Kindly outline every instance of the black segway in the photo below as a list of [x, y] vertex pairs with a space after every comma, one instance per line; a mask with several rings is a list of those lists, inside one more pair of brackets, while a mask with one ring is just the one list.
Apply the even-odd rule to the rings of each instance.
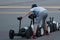
[[54, 22], [54, 17], [50, 17], [49, 19], [51, 20], [47, 21], [47, 23], [50, 28], [50, 32], [53, 32], [59, 30], [59, 23], [55, 21]]
[[[36, 18], [36, 15], [32, 14], [28, 16], [31, 20], [30, 26], [29, 27], [25, 27], [21, 28], [21, 23], [22, 17], [18, 17], [17, 19], [19, 20], [19, 32], [17, 33], [13, 32], [15, 31], [11, 29], [9, 32], [9, 38], [12, 39], [15, 37], [13, 36], [19, 36], [28, 38], [32, 38], [31, 37], [33, 34], [33, 28], [34, 22], [34, 18]], [[52, 32], [58, 30], [59, 30], [60, 26], [58, 26], [59, 23], [54, 21], [53, 18], [51, 18], [51, 16], [49, 21], [47, 21], [48, 27], [49, 25], [48, 29], [51, 29], [48, 31]], [[36, 36], [39, 37], [41, 36], [44, 35], [44, 31], [43, 27], [39, 26], [37, 27]]]
[[19, 32], [17, 33], [13, 32], [15, 31], [11, 29], [9, 32], [9, 38], [12, 39], [15, 37], [13, 36], [19, 36], [27, 38], [30, 38], [33, 34], [33, 30], [32, 30], [34, 22], [34, 20], [35, 16], [32, 14], [30, 15], [29, 16], [29, 17], [31, 20], [30, 26], [29, 27], [25, 27], [21, 28], [21, 23], [22, 17], [18, 17], [17, 19], [19, 20]]
[[33, 28], [34, 22], [34, 18], [35, 18], [37, 17], [33, 14], [31, 14], [27, 17], [30, 19], [31, 19], [31, 21], [30, 25], [27, 30], [26, 33], [26, 38], [31, 38], [31, 37], [33, 34]]
[[22, 17], [18, 17], [17, 19], [19, 20], [19, 32], [17, 33], [13, 32], [15, 31], [11, 29], [9, 32], [9, 38], [12, 39], [15, 37], [13, 36], [19, 36], [24, 37], [25, 35], [25, 31], [28, 29], [24, 28], [21, 28], [21, 23]]

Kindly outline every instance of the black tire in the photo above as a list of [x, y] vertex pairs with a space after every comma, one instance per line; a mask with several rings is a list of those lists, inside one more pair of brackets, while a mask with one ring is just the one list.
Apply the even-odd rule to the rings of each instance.
[[60, 26], [59, 24], [58, 31], [60, 31]]
[[52, 32], [53, 32], [57, 30], [56, 24], [54, 23], [50, 23], [52, 24], [47, 24], [49, 25], [51, 30], [49, 31]]
[[26, 29], [22, 28], [21, 27], [20, 32], [21, 37], [25, 37], [25, 35]]
[[57, 30], [60, 31], [59, 27]]
[[39, 37], [41, 36], [41, 28], [38, 27], [36, 32], [36, 36]]
[[27, 30], [25, 35], [27, 39], [31, 38], [31, 37], [33, 34], [32, 28], [30, 27], [29, 26], [28, 30]]
[[53, 32], [58, 30], [57, 29], [57, 28], [55, 23], [53, 23]]
[[10, 30], [9, 33], [9, 38], [12, 39], [14, 38], [14, 30]]
[[26, 34], [26, 38], [28, 39], [32, 37], [31, 36], [29, 30]]
[[50, 33], [53, 32], [52, 23], [49, 21], [47, 21], [47, 23], [50, 28]]
[[54, 32], [56, 27], [57, 26], [53, 23], [49, 21], [47, 21], [47, 23], [51, 30], [50, 31], [50, 32]]

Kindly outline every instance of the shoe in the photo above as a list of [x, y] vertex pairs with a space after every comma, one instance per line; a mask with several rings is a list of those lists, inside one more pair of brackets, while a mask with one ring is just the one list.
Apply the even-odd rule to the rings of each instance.
[[35, 39], [38, 37], [35, 35], [33, 35], [32, 38]]

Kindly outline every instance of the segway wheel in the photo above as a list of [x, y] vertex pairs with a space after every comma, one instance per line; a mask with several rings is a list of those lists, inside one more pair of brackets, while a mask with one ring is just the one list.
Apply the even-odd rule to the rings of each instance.
[[10, 30], [9, 33], [9, 38], [12, 39], [14, 38], [14, 30]]
[[51, 30], [49, 26], [48, 27], [48, 33], [50, 33], [50, 29]]
[[56, 25], [57, 24], [53, 23], [53, 31], [54, 33], [57, 29]]
[[20, 31], [21, 38], [22, 37], [26, 36], [25, 35], [26, 28], [25, 30], [25, 28], [21, 28]]
[[59, 28], [58, 31], [60, 30]]
[[39, 28], [38, 26], [38, 29], [36, 33], [36, 36], [39, 37], [44, 35], [44, 29], [43, 28]]
[[36, 36], [39, 37], [40, 37], [41, 33], [41, 31], [39, 27], [37, 27]]
[[31, 38], [31, 36], [29, 32], [27, 32], [26, 37], [27, 39]]
[[27, 30], [25, 35], [27, 39], [31, 38], [31, 37], [33, 34], [32, 28], [30, 26], [28, 30]]
[[41, 28], [41, 36], [45, 35], [44, 34], [44, 30], [45, 29]]
[[28, 32], [26, 33], [26, 37], [27, 39], [31, 38], [32, 34], [33, 33]]

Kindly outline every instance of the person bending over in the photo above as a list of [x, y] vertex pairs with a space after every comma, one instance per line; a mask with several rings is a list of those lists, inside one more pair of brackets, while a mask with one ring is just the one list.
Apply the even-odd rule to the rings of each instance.
[[43, 7], [36, 6], [38, 5], [36, 4], [32, 4], [32, 6], [29, 12], [24, 16], [22, 17], [24, 17], [31, 14], [35, 14], [36, 16], [36, 18], [34, 20], [34, 29], [33, 36], [31, 37], [36, 38], [36, 34], [37, 26], [41, 25], [40, 24], [41, 19], [42, 21], [42, 27], [43, 27], [46, 34], [48, 34], [48, 29], [46, 23], [47, 25], [46, 20], [46, 19], [48, 15], [48, 10]]

